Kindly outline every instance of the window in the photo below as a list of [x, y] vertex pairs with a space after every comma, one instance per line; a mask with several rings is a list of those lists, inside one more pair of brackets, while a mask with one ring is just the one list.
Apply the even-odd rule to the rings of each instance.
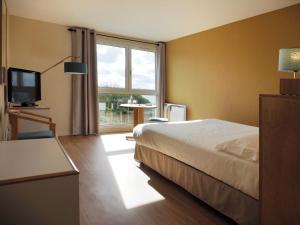
[[131, 52], [132, 84], [132, 88], [135, 89], [140, 89], [155, 90], [155, 53], [153, 52], [132, 49]]
[[99, 87], [104, 88], [125, 88], [125, 71], [126, 67], [125, 62], [125, 48], [118, 47], [106, 45], [102, 45], [98, 44], [97, 47], [97, 57], [99, 60], [97, 61], [98, 73], [98, 77]]
[[[133, 112], [129, 109], [120, 107], [121, 104], [127, 103], [130, 98], [135, 102], [139, 104], [151, 103], [159, 106], [158, 102], [159, 98], [158, 97], [157, 86], [158, 80], [156, 68], [156, 45], [136, 43], [137, 42], [121, 41], [117, 39], [102, 38], [97, 40], [97, 56], [98, 78], [99, 102], [99, 108], [100, 112], [99, 116], [100, 124], [100, 129], [107, 128], [128, 128], [129, 131], [133, 124]], [[149, 118], [156, 116], [158, 109], [152, 109], [150, 110], [145, 110], [145, 121], [149, 120]]]

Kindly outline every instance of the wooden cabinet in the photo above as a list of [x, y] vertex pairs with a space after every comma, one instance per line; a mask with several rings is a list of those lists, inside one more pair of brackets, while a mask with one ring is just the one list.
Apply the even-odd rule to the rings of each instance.
[[300, 225], [300, 96], [268, 95], [261, 95], [260, 98], [260, 203], [261, 225]]

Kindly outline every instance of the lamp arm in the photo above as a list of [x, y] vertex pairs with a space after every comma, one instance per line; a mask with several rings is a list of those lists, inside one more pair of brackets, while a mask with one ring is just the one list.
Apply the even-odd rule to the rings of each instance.
[[70, 58], [77, 59], [81, 57], [78, 56], [68, 56], [64, 58], [59, 61], [53, 65], [41, 72], [41, 74], [43, 74], [50, 70], [58, 65], [62, 63], [66, 60]]

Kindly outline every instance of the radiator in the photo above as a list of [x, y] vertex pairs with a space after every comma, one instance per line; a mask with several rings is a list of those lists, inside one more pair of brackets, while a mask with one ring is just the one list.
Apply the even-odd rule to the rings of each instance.
[[178, 121], [185, 121], [186, 119], [186, 106], [184, 105], [175, 104], [169, 103], [165, 103], [164, 106], [164, 117], [169, 118], [167, 119], [171, 122]]

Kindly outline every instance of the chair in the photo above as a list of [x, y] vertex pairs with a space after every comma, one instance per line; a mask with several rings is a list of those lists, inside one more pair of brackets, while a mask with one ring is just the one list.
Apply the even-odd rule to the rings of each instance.
[[[8, 115], [9, 113], [9, 118], [11, 125], [11, 130], [12, 130], [11, 134], [11, 138], [12, 140], [25, 139], [30, 139], [49, 138], [54, 137], [56, 134], [56, 124], [52, 122], [52, 118], [47, 116], [41, 115], [34, 113], [28, 112], [21, 110], [9, 110]], [[21, 119], [30, 121], [44, 124], [49, 125], [49, 130], [38, 131], [34, 132], [26, 132], [20, 133], [19, 130], [19, 120], [22, 120]]]

